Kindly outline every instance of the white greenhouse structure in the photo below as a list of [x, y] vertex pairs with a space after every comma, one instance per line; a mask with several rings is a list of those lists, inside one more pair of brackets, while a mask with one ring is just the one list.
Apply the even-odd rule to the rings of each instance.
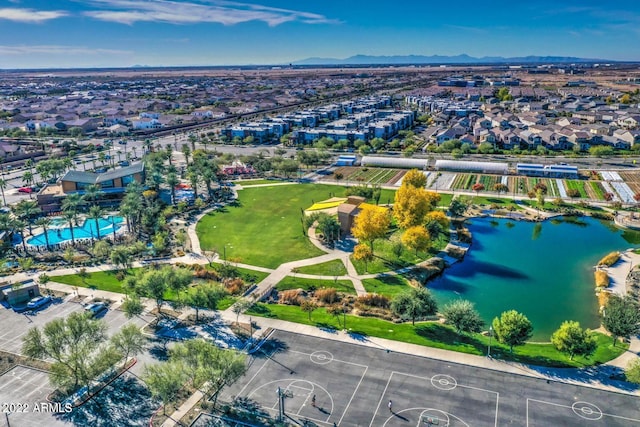
[[361, 166], [380, 167], [385, 167], [403, 169], [411, 169], [415, 168], [417, 169], [426, 170], [429, 160], [427, 159], [417, 159], [394, 157], [364, 156], [361, 161]]
[[471, 172], [507, 175], [509, 170], [507, 163], [493, 162], [455, 161], [457, 160], [437, 160], [435, 166], [436, 170]]

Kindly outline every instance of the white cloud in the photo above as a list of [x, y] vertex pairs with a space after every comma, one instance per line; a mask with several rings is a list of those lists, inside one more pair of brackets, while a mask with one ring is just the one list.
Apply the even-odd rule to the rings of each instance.
[[86, 11], [85, 15], [100, 20], [131, 25], [137, 22], [161, 22], [174, 24], [215, 23], [230, 25], [252, 21], [261, 21], [266, 23], [270, 26], [276, 26], [286, 22], [295, 21], [314, 24], [323, 23], [336, 23], [337, 21], [329, 19], [322, 15], [313, 13], [242, 3], [214, 0], [195, 2], [184, 2], [169, 0], [146, 1], [142, 0], [90, 0], [88, 3], [105, 10]]
[[62, 11], [38, 11], [33, 9], [15, 8], [0, 8], [0, 20], [6, 20], [29, 23], [37, 23], [59, 18], [69, 15], [66, 12]]
[[134, 52], [124, 50], [108, 49], [92, 48], [80, 46], [50, 45], [20, 45], [14, 46], [0, 45], [0, 55], [19, 55], [42, 54], [46, 54], [83, 55], [126, 55], [131, 54]]

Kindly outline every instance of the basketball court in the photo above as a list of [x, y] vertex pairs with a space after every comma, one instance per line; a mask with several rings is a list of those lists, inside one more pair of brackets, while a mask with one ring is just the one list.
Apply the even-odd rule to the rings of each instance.
[[274, 331], [261, 351], [255, 353], [248, 371], [238, 382], [224, 391], [222, 398], [227, 401], [242, 398], [254, 403], [275, 418], [282, 416], [289, 422], [301, 425], [331, 426], [430, 427], [492, 427], [511, 425], [531, 427], [562, 426], [611, 426], [640, 427], [638, 397], [568, 384], [450, 363], [353, 344], [278, 331]]

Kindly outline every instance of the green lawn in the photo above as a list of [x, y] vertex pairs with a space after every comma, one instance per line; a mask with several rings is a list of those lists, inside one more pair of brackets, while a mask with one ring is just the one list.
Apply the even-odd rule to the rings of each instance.
[[[240, 275], [243, 280], [248, 283], [258, 283], [265, 279], [269, 274], [264, 272], [241, 267], [235, 267], [232, 262], [231, 264], [237, 271]], [[209, 270], [213, 270], [217, 271], [221, 264], [214, 264], [212, 265], [208, 265], [205, 267]]]
[[[477, 355], [486, 355], [489, 338], [479, 334], [465, 335], [461, 336], [448, 326], [433, 322], [421, 322], [414, 327], [409, 323], [397, 324], [375, 318], [368, 318], [346, 315], [346, 326], [351, 333], [377, 337]], [[549, 343], [531, 343], [514, 348], [514, 354], [510, 353], [508, 348], [492, 340], [492, 349], [491, 353], [494, 358], [511, 360], [523, 363], [554, 367], [580, 367], [596, 365], [606, 362], [627, 351], [628, 345], [619, 343], [613, 348], [611, 338], [603, 334], [595, 333], [598, 346], [596, 353], [589, 359], [577, 357], [572, 361], [565, 355], [559, 352]], [[247, 314], [284, 320], [326, 328], [344, 329], [342, 316], [337, 317], [327, 314], [324, 308], [317, 309], [311, 314], [311, 318], [297, 306], [279, 305], [258, 303], [247, 312]]]
[[445, 247], [448, 241], [448, 236], [441, 234], [427, 253], [421, 252], [416, 256], [415, 252], [403, 248], [399, 258], [393, 253], [394, 245], [397, 245], [402, 232], [397, 230], [385, 239], [379, 239], [374, 242], [374, 259], [366, 264], [362, 261], [355, 260], [351, 256], [351, 261], [359, 274], [374, 273], [382, 273], [417, 264], [433, 256]]
[[509, 207], [513, 207], [517, 210], [523, 209], [510, 198], [503, 198], [492, 196], [483, 196], [481, 192], [479, 196], [470, 196], [472, 203], [476, 205], [498, 205], [499, 208], [505, 209]]
[[346, 275], [347, 271], [342, 261], [340, 260], [333, 260], [324, 263], [306, 266], [297, 268], [297, 272], [303, 274], [323, 275], [332, 276], [338, 275], [339, 276]]
[[[88, 273], [84, 280], [77, 274], [57, 276], [51, 276], [51, 281], [78, 287], [90, 288], [118, 293], [125, 294], [122, 283], [116, 279], [116, 271], [103, 271]], [[222, 299], [218, 305], [218, 310], [223, 310], [229, 307], [235, 303], [238, 297], [229, 295]], [[172, 291], [167, 291], [164, 296], [166, 301], [172, 301], [176, 300], [177, 295]], [[261, 280], [267, 275], [266, 273], [258, 272], [252, 270], [240, 269], [246, 281], [245, 271], [251, 273], [261, 275]], [[132, 275], [142, 268], [135, 268], [127, 270], [127, 275]]]
[[333, 280], [313, 279], [302, 278], [291, 276], [287, 276], [276, 285], [276, 290], [281, 291], [292, 289], [297, 289], [312, 290], [326, 288], [334, 288], [339, 292], [351, 294], [355, 295], [356, 293], [353, 284], [350, 280], [337, 280], [337, 282]]
[[388, 276], [381, 276], [374, 278], [361, 280], [366, 291], [370, 293], [375, 293], [391, 297], [408, 290], [411, 288], [407, 280], [401, 276], [395, 275]]
[[584, 187], [585, 183], [583, 181], [573, 180], [567, 180], [565, 182], [568, 190], [569, 189], [574, 189], [579, 191], [581, 199], [582, 198], [588, 198], [588, 195]]
[[311, 243], [303, 233], [301, 221], [301, 211], [316, 202], [330, 198], [329, 193], [333, 193], [337, 196], [343, 196], [345, 189], [339, 186], [312, 184], [303, 185], [271, 186], [245, 189], [239, 192], [239, 206], [228, 206], [225, 210], [209, 213], [197, 225], [197, 231], [201, 246], [205, 250], [215, 250], [222, 254], [226, 244], [226, 257], [239, 259], [243, 263], [274, 268], [285, 262], [317, 256], [323, 253]]
[[[102, 271], [90, 273], [86, 273], [86, 277], [83, 279], [79, 274], [75, 274], [58, 276], [52, 276], [51, 280], [55, 282], [66, 284], [79, 287], [91, 288], [118, 293], [124, 293], [122, 286], [122, 282], [117, 280], [116, 275], [116, 270], [110, 271]], [[127, 270], [127, 275], [133, 275], [140, 268], [136, 268]]]

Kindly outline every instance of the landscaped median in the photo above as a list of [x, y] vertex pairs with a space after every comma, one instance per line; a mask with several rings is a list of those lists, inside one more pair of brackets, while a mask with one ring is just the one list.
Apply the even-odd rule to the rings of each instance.
[[[325, 308], [319, 308], [313, 311], [311, 317], [297, 306], [257, 303], [245, 314], [272, 318], [325, 328], [345, 329], [345, 324], [349, 333], [381, 338], [481, 356], [486, 355], [490, 338], [481, 334], [457, 334], [453, 328], [436, 322], [426, 322], [416, 323], [415, 327], [408, 323], [395, 323], [375, 318], [341, 314], [328, 314]], [[515, 347], [513, 353], [509, 353], [509, 347], [498, 343], [494, 337], [491, 342], [491, 356], [497, 359], [509, 360], [521, 363], [552, 367], [583, 367], [601, 364], [620, 356], [628, 349], [628, 344], [619, 342], [613, 347], [611, 337], [594, 331], [593, 335], [597, 343], [597, 349], [591, 358], [575, 357], [571, 361], [568, 355], [558, 352], [551, 343], [528, 343], [522, 346]]]
[[[123, 286], [127, 277], [131, 277], [145, 268], [133, 268], [124, 271], [116, 270], [89, 272], [80, 272], [75, 274], [56, 276], [51, 276], [51, 281], [77, 287], [87, 288], [123, 294], [127, 294]], [[232, 270], [224, 274], [229, 274], [233, 276], [237, 275], [247, 283], [257, 283], [266, 277], [267, 273], [236, 267], [231, 264], [217, 264], [212, 267], [207, 266], [198, 271], [194, 271], [194, 278], [195, 284], [186, 292], [192, 292], [196, 288], [199, 277], [204, 282], [214, 280], [207, 277], [207, 272], [211, 272], [218, 271], [225, 268]], [[227, 295], [219, 301], [217, 306], [218, 310], [223, 310], [229, 307], [235, 303], [237, 299], [237, 295]], [[171, 302], [178, 300], [175, 292], [167, 290], [164, 295], [164, 301]]]

